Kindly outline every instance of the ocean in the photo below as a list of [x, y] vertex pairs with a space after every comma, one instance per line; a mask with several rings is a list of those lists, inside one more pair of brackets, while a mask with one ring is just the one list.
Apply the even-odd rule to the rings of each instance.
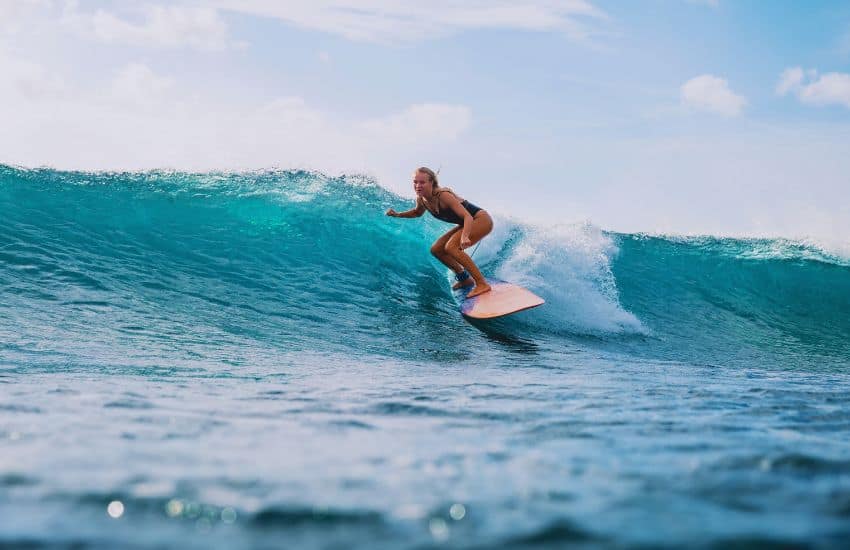
[[808, 241], [618, 234], [588, 223], [541, 226], [496, 216], [496, 228], [474, 254], [485, 274], [524, 285], [547, 300], [544, 306], [496, 321], [471, 323], [459, 315], [447, 272], [428, 252], [430, 244], [448, 226], [433, 219], [401, 220], [383, 216], [386, 208], [407, 209], [411, 203], [362, 176], [331, 177], [308, 171], [90, 173], [0, 166], [0, 547], [27, 548], [847, 548], [850, 544], [850, 259]]

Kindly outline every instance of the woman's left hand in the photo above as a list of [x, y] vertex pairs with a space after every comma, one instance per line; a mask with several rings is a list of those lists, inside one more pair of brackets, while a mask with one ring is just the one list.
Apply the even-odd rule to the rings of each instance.
[[461, 249], [465, 249], [471, 246], [473, 244], [472, 243], [470, 239], [467, 235], [461, 235], [460, 242], [460, 247]]

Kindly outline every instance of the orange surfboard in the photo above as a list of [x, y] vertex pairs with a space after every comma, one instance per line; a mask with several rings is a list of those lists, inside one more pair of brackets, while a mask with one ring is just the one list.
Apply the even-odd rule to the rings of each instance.
[[460, 311], [464, 316], [476, 319], [490, 319], [504, 316], [542, 305], [546, 301], [521, 286], [496, 279], [487, 279], [491, 287], [490, 291], [471, 298], [465, 298], [470, 288], [454, 291], [460, 302]]

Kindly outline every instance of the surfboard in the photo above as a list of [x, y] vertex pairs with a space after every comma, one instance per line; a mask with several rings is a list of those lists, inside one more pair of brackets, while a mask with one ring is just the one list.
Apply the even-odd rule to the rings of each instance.
[[496, 279], [486, 279], [491, 286], [490, 291], [471, 298], [465, 298], [472, 287], [468, 287], [454, 291], [459, 303], [460, 311], [464, 316], [475, 319], [491, 319], [501, 317], [539, 306], [545, 303], [545, 300], [519, 285]]

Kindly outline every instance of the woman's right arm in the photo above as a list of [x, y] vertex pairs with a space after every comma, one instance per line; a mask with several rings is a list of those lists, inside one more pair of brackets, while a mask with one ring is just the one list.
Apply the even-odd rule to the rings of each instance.
[[411, 218], [418, 217], [422, 216], [425, 211], [425, 206], [421, 202], [417, 200], [416, 206], [412, 209], [402, 212], [397, 212], [391, 208], [386, 211], [386, 215], [392, 217], [407, 218]]

